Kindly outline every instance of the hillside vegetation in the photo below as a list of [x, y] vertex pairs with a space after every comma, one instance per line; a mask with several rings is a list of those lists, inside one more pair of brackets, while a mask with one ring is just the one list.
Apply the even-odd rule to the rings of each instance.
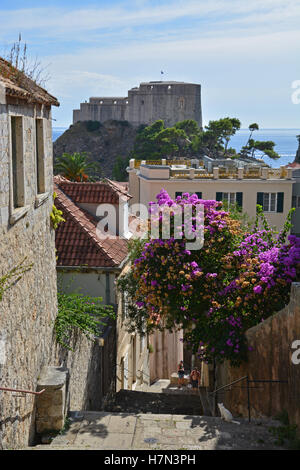
[[72, 154], [76, 152], [81, 153], [86, 153], [91, 160], [99, 163], [101, 170], [101, 176], [109, 177], [113, 176], [113, 168], [119, 157], [126, 158], [133, 148], [138, 129], [135, 128], [126, 121], [108, 121], [103, 124], [95, 121], [88, 121], [84, 122], [79, 122], [70, 126], [53, 144], [54, 161], [64, 153]]

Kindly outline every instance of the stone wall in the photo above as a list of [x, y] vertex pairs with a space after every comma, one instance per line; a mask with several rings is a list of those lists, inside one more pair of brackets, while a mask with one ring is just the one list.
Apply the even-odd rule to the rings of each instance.
[[[141, 336], [136, 333], [128, 333], [128, 314], [126, 304], [121, 293], [117, 291], [117, 298], [118, 306], [117, 310], [116, 335], [117, 348], [116, 373], [116, 390], [117, 392], [122, 389], [126, 389], [130, 390], [141, 384], [150, 385], [150, 376], [148, 340], [147, 335]], [[123, 269], [120, 276], [126, 273], [130, 269], [130, 265], [128, 263]]]
[[128, 91], [128, 97], [91, 97], [88, 102], [80, 103], [80, 110], [73, 110], [73, 122], [93, 120], [95, 121], [104, 122], [111, 119], [124, 121], [125, 120], [135, 126], [143, 124], [149, 125], [159, 119], [163, 119], [167, 127], [173, 126], [177, 122], [187, 119], [193, 119], [202, 127], [201, 94], [201, 85], [181, 82], [173, 82], [155, 81], [157, 82], [141, 83], [139, 87], [135, 87]]
[[[284, 410], [288, 412], [290, 422], [298, 425], [300, 430], [300, 402], [299, 398], [300, 384], [300, 364], [293, 364], [292, 359], [293, 350], [292, 343], [296, 340], [300, 340], [300, 283], [294, 283], [292, 287], [290, 303], [282, 310], [255, 327], [248, 330], [247, 335], [249, 346], [253, 347], [253, 351], [249, 352], [249, 361], [238, 368], [233, 368], [227, 363], [217, 368], [217, 386], [219, 387], [247, 375], [252, 379], [288, 380], [288, 384], [255, 384], [256, 388], [250, 389], [251, 414], [253, 417], [274, 416]], [[225, 393], [219, 392], [218, 399], [235, 415], [248, 416], [246, 388], [235, 388]], [[246, 386], [245, 382], [241, 382], [238, 386]]]
[[[6, 104], [3, 95], [0, 104], [0, 277], [6, 274], [26, 257], [25, 263], [34, 265], [6, 291], [0, 304], [0, 339], [1, 343], [0, 366], [0, 382], [2, 387], [36, 390], [38, 377], [44, 365], [49, 364], [51, 355], [53, 322], [57, 313], [56, 292], [56, 268], [54, 232], [50, 224], [50, 213], [52, 206], [52, 158], [51, 115], [50, 108], [32, 105]], [[0, 392], [0, 448], [17, 448], [25, 446], [34, 439], [35, 400], [33, 395], [20, 396], [7, 392]], [[18, 211], [13, 210], [11, 189], [12, 185], [10, 148], [10, 133], [9, 115], [23, 116], [23, 141], [25, 204], [26, 210], [22, 217], [12, 221], [11, 217]], [[45, 141], [44, 152], [46, 193], [43, 200], [37, 199], [36, 186], [35, 139], [35, 117], [43, 117]]]
[[66, 404], [66, 390], [68, 374], [68, 370], [63, 368], [53, 367], [44, 367], [38, 382], [37, 391], [41, 393], [36, 399], [36, 407], [37, 411], [36, 416], [36, 430], [39, 435], [44, 434], [48, 431], [60, 431], [64, 426], [67, 411]]
[[101, 409], [104, 396], [115, 389], [115, 370], [114, 365], [116, 360], [115, 355], [115, 327], [113, 323], [104, 330], [102, 337], [97, 338], [93, 341], [87, 339], [83, 333], [74, 333], [71, 343], [72, 350], [67, 350], [57, 345], [53, 349], [53, 354], [52, 363], [57, 364], [68, 370], [68, 380], [66, 402], [67, 409], [71, 411], [86, 410], [91, 410], [96, 411]]
[[[52, 198], [53, 188], [51, 113], [49, 108], [31, 104], [6, 103], [0, 86], [0, 278], [5, 275], [26, 257], [25, 264], [32, 264], [31, 269], [23, 274], [4, 294], [0, 304], [0, 383], [2, 387], [36, 391], [43, 369], [49, 366], [63, 366], [69, 368], [69, 378], [66, 396], [66, 409], [100, 409], [103, 394], [114, 388], [115, 338], [114, 328], [110, 328], [111, 334], [105, 338], [92, 343], [84, 335], [79, 334], [73, 338], [74, 351], [66, 351], [56, 345], [53, 329], [57, 311], [57, 290], [55, 244], [55, 232], [50, 223], [50, 214], [53, 202]], [[13, 449], [22, 448], [34, 442], [36, 427], [36, 411], [37, 399], [35, 395], [0, 391], [0, 449]], [[22, 117], [24, 192], [24, 207], [14, 208], [12, 202], [12, 183], [10, 123], [10, 115]], [[41, 195], [37, 194], [35, 121], [37, 117], [44, 119], [44, 141], [45, 193]], [[108, 365], [109, 370], [103, 374], [103, 367]]]
[[179, 363], [183, 358], [183, 342], [179, 340], [183, 338], [183, 332], [182, 330], [170, 333], [170, 332], [166, 330], [162, 332], [156, 330], [150, 337], [149, 341], [153, 351], [150, 355], [150, 371], [151, 383], [157, 379], [170, 379], [173, 372], [177, 373]]

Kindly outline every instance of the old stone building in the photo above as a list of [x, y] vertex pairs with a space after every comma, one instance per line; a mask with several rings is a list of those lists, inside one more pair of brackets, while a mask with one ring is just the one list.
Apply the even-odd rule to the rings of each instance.
[[[52, 162], [52, 132], [51, 107], [60, 105], [56, 99], [0, 57], [0, 289], [10, 286], [0, 297], [0, 387], [35, 390], [41, 369], [50, 362], [53, 324], [57, 311], [56, 296], [56, 269], [54, 232], [50, 223], [50, 214], [52, 206], [53, 181]], [[35, 396], [30, 394], [22, 395], [0, 390], [0, 448], [15, 448], [25, 446], [32, 440], [34, 433], [35, 409]], [[20, 263], [29, 269], [5, 282], [4, 277], [10, 274]]]
[[187, 119], [193, 119], [202, 127], [201, 96], [201, 87], [199, 84], [171, 81], [151, 81], [149, 82], [141, 83], [139, 87], [135, 87], [128, 91], [128, 97], [91, 97], [88, 102], [80, 103], [80, 110], [73, 110], [73, 123], [80, 121], [95, 121], [104, 122], [108, 120], [114, 120], [127, 121], [136, 127], [142, 124], [150, 124], [161, 118], [167, 127], [172, 126], [177, 122]]

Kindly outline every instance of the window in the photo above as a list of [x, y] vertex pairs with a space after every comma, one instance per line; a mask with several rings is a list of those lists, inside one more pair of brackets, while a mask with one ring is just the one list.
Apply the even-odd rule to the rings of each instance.
[[224, 201], [228, 203], [229, 204], [237, 204], [241, 209], [243, 205], [243, 193], [241, 192], [217, 192], [216, 195], [216, 200], [219, 201]]
[[283, 212], [284, 202], [284, 193], [282, 192], [274, 193], [276, 192], [268, 193], [259, 192], [258, 194], [257, 192], [257, 204], [261, 205], [263, 209], [263, 211], [268, 212]]
[[292, 207], [295, 208], [300, 208], [300, 196], [293, 196], [292, 199]]
[[223, 200], [230, 204], [235, 204], [236, 202], [236, 193], [232, 192], [224, 192], [223, 195]]
[[37, 194], [45, 193], [45, 165], [44, 142], [44, 132], [43, 119], [36, 119], [36, 170], [37, 190]]
[[178, 106], [181, 110], [182, 109], [185, 107], [185, 101], [184, 97], [180, 97], [178, 101]]
[[23, 207], [25, 203], [24, 167], [23, 150], [23, 122], [22, 117], [11, 116], [11, 144], [12, 166], [12, 196], [13, 208]]
[[276, 204], [277, 194], [275, 193], [264, 193], [263, 198], [263, 210], [266, 212], [275, 212], [276, 210]]

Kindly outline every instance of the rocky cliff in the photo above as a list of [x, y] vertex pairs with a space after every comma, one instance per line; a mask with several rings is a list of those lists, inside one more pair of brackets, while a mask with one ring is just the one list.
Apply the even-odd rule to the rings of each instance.
[[295, 163], [300, 163], [300, 136], [297, 136], [299, 144], [298, 147], [294, 162]]
[[79, 122], [70, 126], [54, 143], [53, 151], [54, 155], [54, 159], [63, 154], [63, 153], [86, 152], [93, 161], [99, 162], [101, 169], [101, 176], [112, 177], [112, 171], [117, 157], [120, 156], [125, 158], [133, 148], [134, 142], [137, 132], [137, 128], [133, 126], [126, 121], [111, 121], [100, 123], [96, 121], [91, 121]]

